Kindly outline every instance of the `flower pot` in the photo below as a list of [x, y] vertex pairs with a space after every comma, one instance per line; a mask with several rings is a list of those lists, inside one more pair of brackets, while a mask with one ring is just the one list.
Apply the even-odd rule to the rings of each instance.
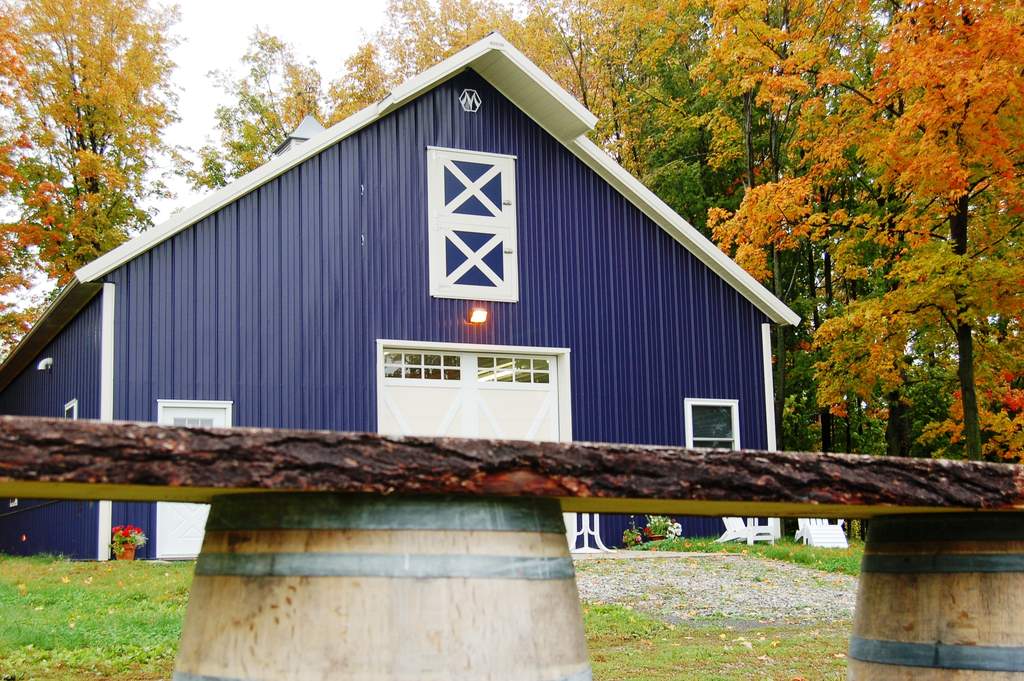
[[662, 540], [666, 538], [666, 535], [649, 535], [648, 538], [649, 541], [657, 541]]
[[133, 545], [129, 545], [121, 548], [121, 549], [115, 552], [116, 560], [124, 560], [131, 561], [135, 559], [136, 549], [137, 547]]

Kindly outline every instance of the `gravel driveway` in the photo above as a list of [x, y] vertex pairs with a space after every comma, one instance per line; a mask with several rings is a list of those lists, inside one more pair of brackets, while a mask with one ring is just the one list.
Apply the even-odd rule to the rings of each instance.
[[852, 617], [855, 601], [857, 579], [851, 576], [824, 572], [784, 562], [733, 554], [704, 554], [695, 556], [675, 557], [577, 560], [576, 565], [578, 586], [582, 602], [626, 605], [654, 615], [672, 623], [708, 619], [742, 628], [763, 624], [849, 621]]

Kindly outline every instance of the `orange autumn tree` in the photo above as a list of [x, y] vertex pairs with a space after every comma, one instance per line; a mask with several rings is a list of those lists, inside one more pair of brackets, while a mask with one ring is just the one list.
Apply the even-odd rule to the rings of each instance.
[[[948, 418], [926, 426], [924, 438], [946, 437], [953, 446], [942, 453], [971, 457], [1021, 457], [1019, 410], [1010, 407], [1020, 366], [1024, 230], [1024, 13], [1020, 2], [940, 0], [907, 4], [893, 14], [889, 33], [874, 61], [870, 81], [862, 85], [849, 80], [842, 107], [850, 129], [854, 130], [853, 148], [864, 169], [865, 200], [876, 200], [879, 210], [866, 230], [852, 239], [884, 248], [884, 255], [872, 265], [884, 277], [876, 295], [851, 304], [845, 314], [825, 324], [820, 340], [834, 348], [854, 342], [860, 346], [852, 372], [902, 363], [911, 370], [924, 361], [948, 365], [954, 376], [950, 390], [956, 399]], [[848, 368], [834, 358], [821, 366], [823, 383]], [[890, 374], [886, 381], [898, 385], [900, 376]], [[879, 352], [888, 359], [880, 365]]]
[[157, 155], [165, 149], [160, 134], [174, 120], [169, 28], [175, 17], [173, 11], [152, 8], [143, 0], [25, 0], [14, 5], [15, 30], [19, 38], [24, 69], [13, 104], [21, 134], [32, 144], [19, 158], [16, 181], [12, 185], [20, 218], [18, 228], [22, 242], [36, 247], [46, 275], [64, 285], [76, 269], [122, 242], [129, 234], [149, 226], [151, 218], [139, 205], [145, 198], [163, 193], [162, 184], [147, 174], [156, 167]]
[[[848, 219], [844, 207], [836, 200], [829, 173], [835, 171], [832, 165], [811, 162], [806, 151], [814, 132], [806, 130], [805, 118], [813, 114], [820, 123], [822, 102], [833, 96], [835, 82], [846, 75], [841, 65], [846, 52], [858, 53], [847, 34], [859, 35], [855, 7], [830, 3], [793, 3], [786, 0], [758, 0], [754, 2], [707, 0], [704, 4], [709, 29], [706, 54], [695, 70], [703, 84], [702, 94], [715, 103], [705, 115], [707, 127], [716, 134], [716, 163], [742, 161], [742, 201], [735, 211], [715, 207], [708, 212], [708, 225], [717, 244], [787, 303], [803, 298], [800, 311], [810, 318], [812, 330], [818, 326], [824, 305], [819, 299], [820, 262], [827, 251], [822, 245], [834, 222]], [[776, 419], [781, 445], [787, 446], [785, 397], [794, 341], [800, 346], [808, 343], [806, 326], [793, 332], [780, 326], [775, 329], [775, 355]], [[831, 415], [826, 409], [819, 414], [823, 448], [831, 449]]]
[[[20, 238], [17, 229], [4, 228], [0, 235], [0, 354], [11, 346], [26, 330], [33, 313], [30, 289], [33, 260], [32, 255]], [[19, 51], [21, 47], [14, 29], [15, 21], [11, 13], [5, 9], [0, 11], [0, 107], [10, 109], [14, 107], [18, 83], [24, 78], [25, 72]], [[13, 125], [0, 122], [0, 198], [9, 199], [12, 185], [19, 179], [17, 168], [18, 158], [29, 144]]]

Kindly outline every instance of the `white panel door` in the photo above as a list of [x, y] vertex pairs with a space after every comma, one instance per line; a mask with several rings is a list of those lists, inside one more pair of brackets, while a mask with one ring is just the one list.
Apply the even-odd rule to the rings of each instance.
[[384, 434], [515, 439], [554, 441], [559, 439], [556, 357], [511, 352], [485, 353], [385, 347], [379, 384], [378, 430]]
[[[156, 553], [158, 559], [189, 559], [197, 557], [201, 549], [209, 506], [204, 504], [157, 502]], [[162, 400], [158, 402], [158, 423], [190, 427], [229, 427], [231, 423], [231, 402], [176, 401]]]

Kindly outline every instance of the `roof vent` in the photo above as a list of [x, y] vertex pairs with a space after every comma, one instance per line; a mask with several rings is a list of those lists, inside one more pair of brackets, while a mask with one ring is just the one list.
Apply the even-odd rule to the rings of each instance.
[[272, 155], [277, 156], [282, 155], [326, 129], [312, 115], [306, 115], [293, 132], [290, 133], [278, 147], [273, 150]]

